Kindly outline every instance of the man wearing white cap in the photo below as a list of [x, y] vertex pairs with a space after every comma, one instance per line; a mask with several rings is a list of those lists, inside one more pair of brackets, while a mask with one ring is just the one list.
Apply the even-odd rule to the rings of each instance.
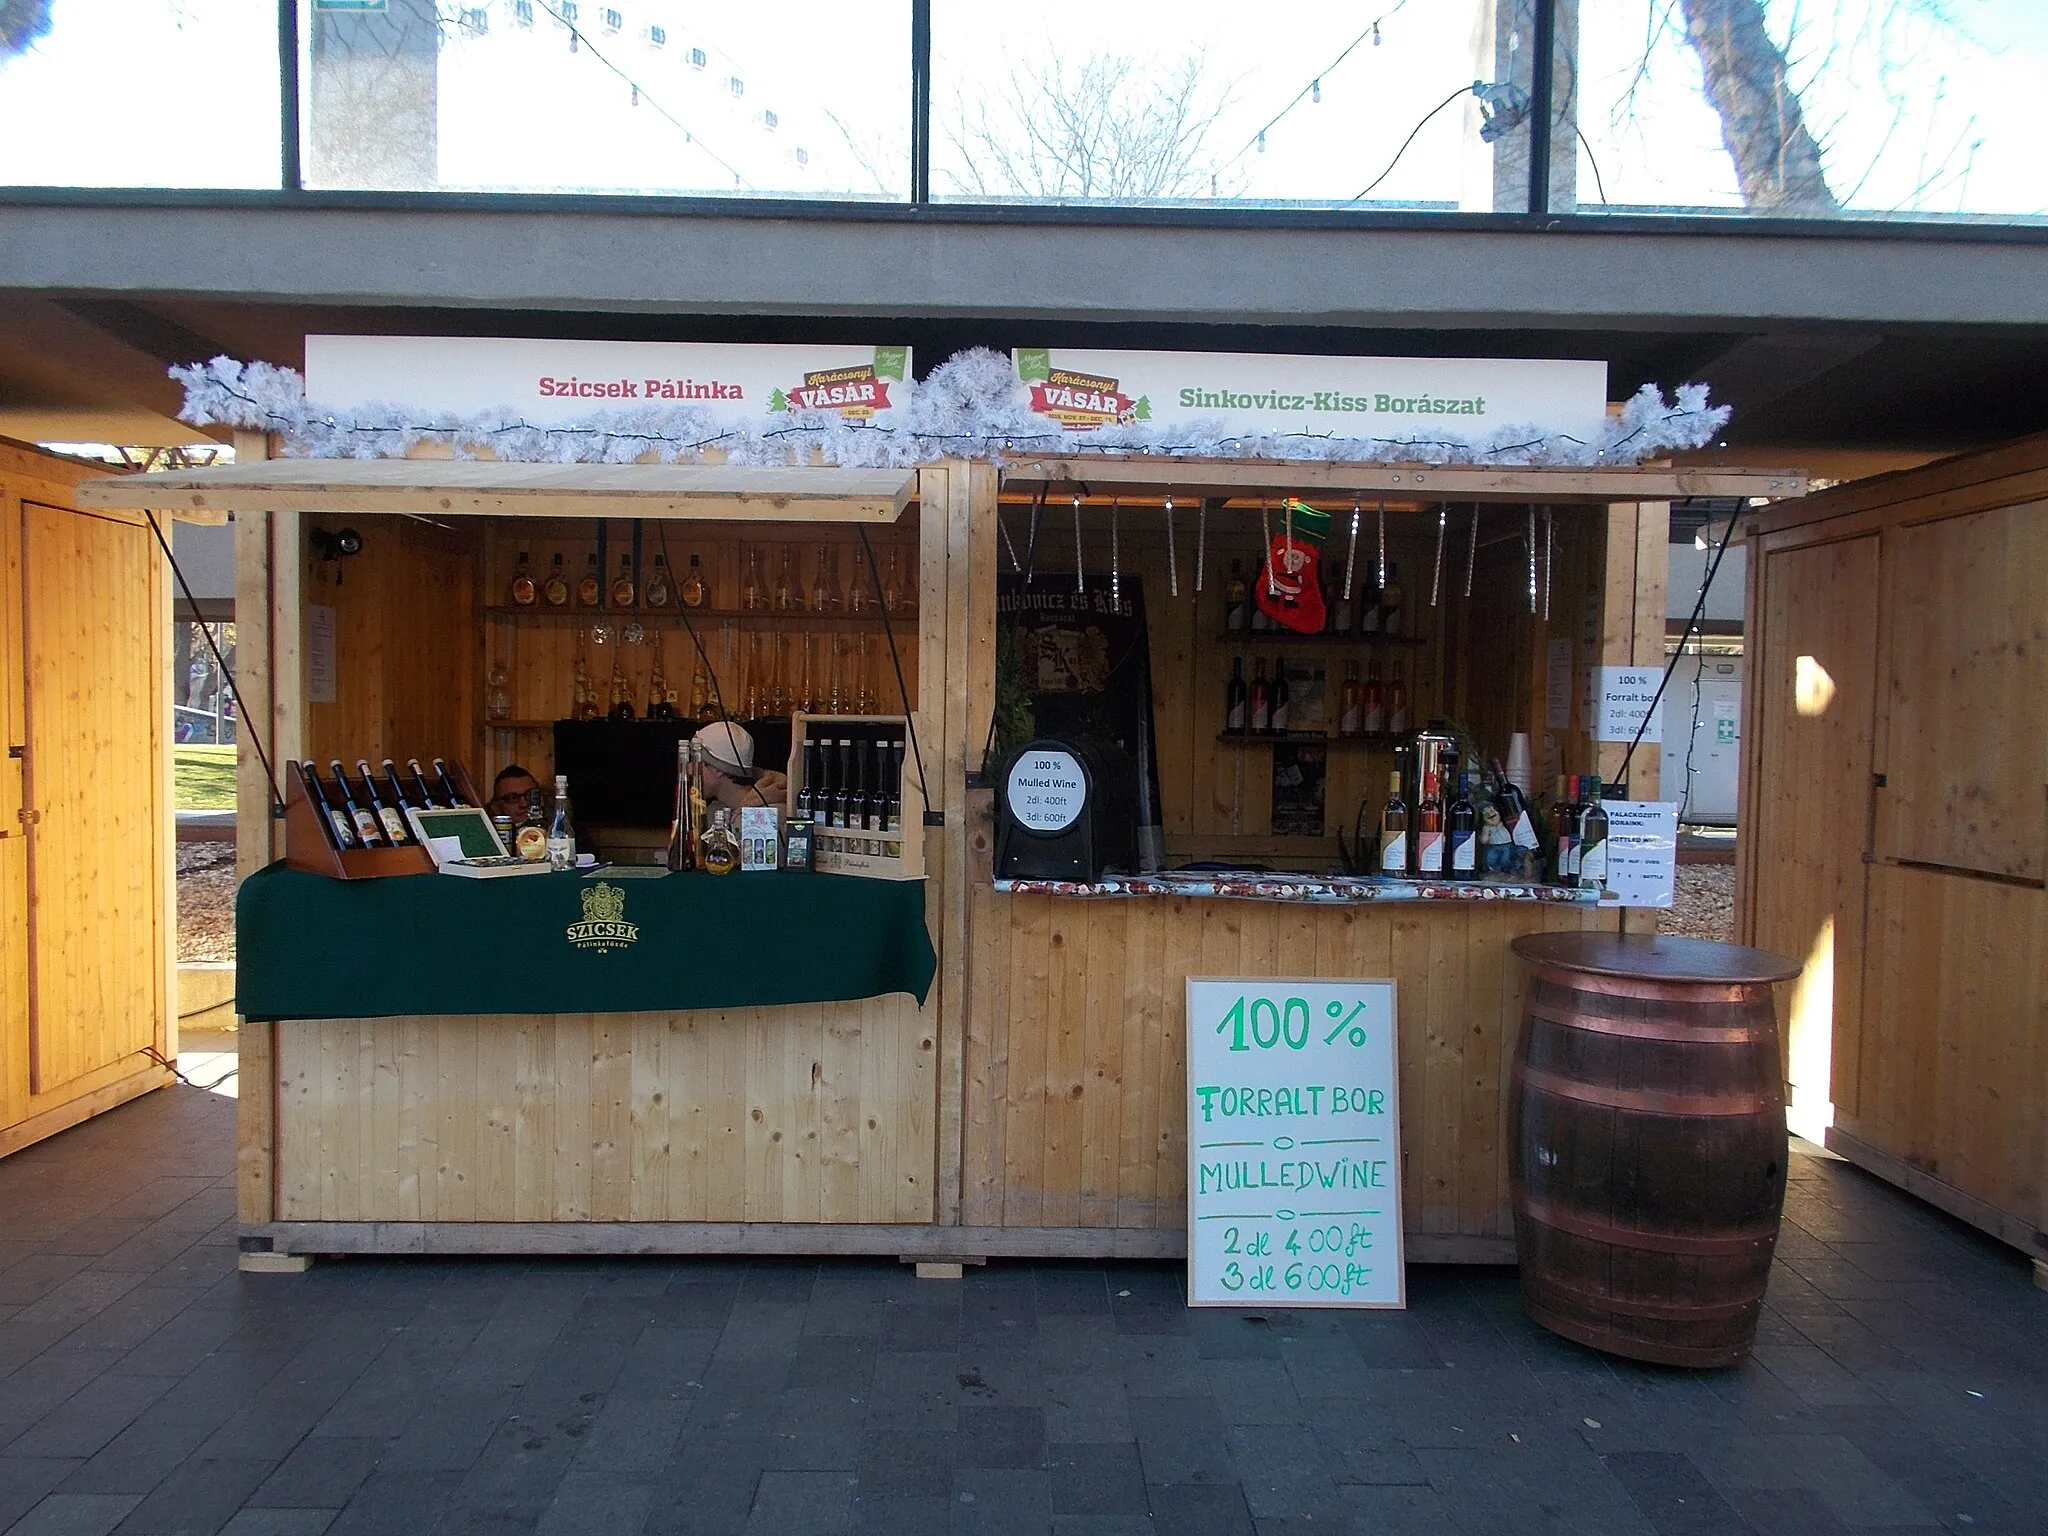
[[754, 769], [754, 743], [747, 729], [727, 721], [717, 721], [700, 729], [693, 738], [701, 759], [700, 788], [707, 806], [724, 806], [735, 814], [749, 806], [784, 808], [787, 796], [787, 776], [773, 770]]

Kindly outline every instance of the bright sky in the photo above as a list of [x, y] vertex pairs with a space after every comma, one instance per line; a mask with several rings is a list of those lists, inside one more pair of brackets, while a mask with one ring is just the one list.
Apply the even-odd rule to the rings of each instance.
[[[535, 25], [518, 26], [512, 0], [476, 0], [490, 22], [482, 36], [455, 33], [440, 57], [439, 160], [443, 186], [903, 196], [907, 188], [908, 4], [814, 0], [723, 6], [692, 0], [580, 0], [581, 47], [547, 13], [562, 0], [532, 0]], [[1074, 72], [1093, 54], [1130, 57], [1134, 78], [1153, 88], [1192, 55], [1201, 63], [1200, 114], [1215, 114], [1200, 153], [1226, 197], [1344, 202], [1384, 170], [1410, 130], [1447, 96], [1496, 68], [1473, 47], [1477, 24], [1495, 0], [1284, 0], [1251, 13], [1239, 0], [1132, 0], [1091, 10], [1085, 32], [1041, 8], [936, 0], [934, 192], [959, 191], [967, 169], [950, 126], [1059, 57]], [[1786, 45], [1836, 193], [1855, 209], [2036, 215], [2048, 210], [2048, 176], [2030, 114], [2048, 68], [2048, 3], [2029, 0], [1766, 0], [1775, 35]], [[273, 0], [54, 0], [55, 28], [28, 55], [0, 66], [0, 180], [31, 184], [267, 186], [277, 178]], [[1582, 92], [1579, 200], [1595, 206], [1594, 163], [1612, 205], [1734, 206], [1735, 181], [1691, 51], [1668, 29], [1645, 48], [1650, 0], [1580, 0]], [[1488, 208], [1491, 181], [1469, 96], [1428, 121], [1372, 199]], [[1380, 32], [1333, 65], [1376, 13]]]

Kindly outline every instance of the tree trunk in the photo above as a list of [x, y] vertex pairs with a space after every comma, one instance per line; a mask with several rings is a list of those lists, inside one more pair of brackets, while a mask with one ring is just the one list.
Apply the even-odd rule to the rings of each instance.
[[1706, 95], [1720, 117], [1724, 142], [1734, 164], [1744, 204], [1749, 211], [1814, 215], [1839, 213], [1839, 203], [1827, 185], [1820, 150], [1807, 127], [1799, 98], [1789, 81], [1786, 59], [1767, 33], [1762, 0], [1681, 0], [1687, 39], [1702, 63]]

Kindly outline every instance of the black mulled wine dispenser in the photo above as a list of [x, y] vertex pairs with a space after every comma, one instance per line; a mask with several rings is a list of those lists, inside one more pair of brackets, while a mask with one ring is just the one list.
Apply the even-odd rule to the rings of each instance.
[[996, 787], [996, 836], [993, 872], [998, 879], [1037, 879], [1092, 884], [1109, 872], [1137, 870], [1139, 797], [1136, 766], [1121, 748], [1100, 740], [1076, 737], [1034, 739], [1010, 758]]

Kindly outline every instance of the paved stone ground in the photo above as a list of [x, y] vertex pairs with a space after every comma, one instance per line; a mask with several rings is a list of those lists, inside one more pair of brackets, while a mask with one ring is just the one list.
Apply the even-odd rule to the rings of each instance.
[[1636, 1367], [1558, 1341], [1522, 1318], [1510, 1270], [1414, 1269], [1406, 1314], [1187, 1311], [1175, 1266], [992, 1265], [961, 1283], [923, 1282], [884, 1262], [329, 1262], [300, 1277], [239, 1277], [231, 1216], [232, 1101], [177, 1088], [0, 1162], [0, 1528], [22, 1533], [203, 1532], [280, 1536], [381, 1532], [1103, 1532], [1484, 1532], [1824, 1533], [1945, 1527], [1975, 1533], [2048, 1531], [2048, 1304], [2023, 1259], [1838, 1162], [1798, 1157], [1779, 1263], [1755, 1360], [1712, 1376]]

